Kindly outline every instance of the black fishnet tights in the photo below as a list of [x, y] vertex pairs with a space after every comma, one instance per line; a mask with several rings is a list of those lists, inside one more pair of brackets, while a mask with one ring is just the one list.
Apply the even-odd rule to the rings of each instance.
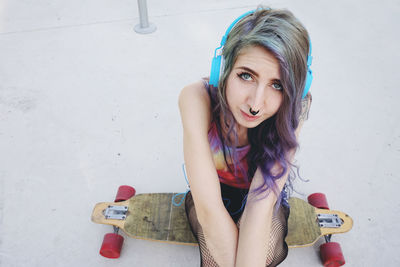
[[[288, 248], [286, 243], [284, 240], [287, 234], [287, 222], [289, 214], [289, 206], [281, 205], [276, 213], [273, 214], [272, 221], [271, 230], [267, 256], [266, 266], [270, 267], [279, 265], [286, 257], [288, 253]], [[198, 221], [191, 193], [190, 191], [186, 196], [185, 203], [186, 212], [192, 230], [195, 237], [197, 238], [199, 245], [201, 260], [201, 267], [218, 267], [218, 265], [213, 258], [212, 253], [208, 250], [201, 226]], [[246, 190], [234, 188], [223, 184], [221, 184], [221, 190], [227, 209], [231, 214], [236, 212], [240, 209], [243, 198], [247, 192]], [[237, 214], [232, 216], [232, 218], [235, 222], [238, 228], [240, 228], [240, 217], [243, 211], [242, 211]]]

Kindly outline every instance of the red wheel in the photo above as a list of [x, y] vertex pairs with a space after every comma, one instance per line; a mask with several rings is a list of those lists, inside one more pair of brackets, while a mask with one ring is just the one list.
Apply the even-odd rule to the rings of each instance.
[[121, 235], [116, 234], [112, 233], [111, 233], [104, 235], [104, 239], [100, 250], [100, 254], [105, 257], [108, 258], [119, 258], [124, 239]]
[[329, 211], [329, 208], [327, 200], [325, 194], [321, 193], [315, 193], [308, 196], [308, 203], [317, 208], [324, 209], [328, 209]]
[[333, 242], [327, 242], [329, 243], [322, 244], [320, 247], [320, 254], [322, 262], [325, 267], [336, 267], [341, 266], [345, 264], [345, 260], [339, 243]]
[[136, 192], [134, 188], [130, 186], [124, 185], [123, 185], [119, 187], [115, 200], [115, 202], [118, 202], [127, 200], [134, 196]]

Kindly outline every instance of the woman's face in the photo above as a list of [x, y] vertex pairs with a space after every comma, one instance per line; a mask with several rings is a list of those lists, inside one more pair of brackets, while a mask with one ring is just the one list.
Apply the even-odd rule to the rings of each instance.
[[[278, 60], [270, 52], [264, 48], [259, 46], [253, 46], [242, 49], [227, 79], [226, 90], [226, 97], [229, 108], [240, 127], [253, 128], [257, 126], [265, 120], [271, 117], [278, 111], [283, 99], [283, 90], [280, 79], [280, 69]], [[250, 111], [250, 107], [253, 112], [253, 115]]]

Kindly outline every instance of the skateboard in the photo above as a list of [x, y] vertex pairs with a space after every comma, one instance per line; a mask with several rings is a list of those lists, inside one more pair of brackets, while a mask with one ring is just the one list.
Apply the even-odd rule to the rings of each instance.
[[[128, 186], [120, 186], [115, 202], [104, 202], [96, 204], [92, 213], [91, 220], [95, 223], [113, 225], [114, 232], [105, 235], [100, 251], [101, 255], [108, 258], [119, 258], [124, 238], [118, 234], [119, 228], [129, 236], [133, 238], [177, 244], [198, 246], [197, 242], [191, 231], [186, 215], [184, 205], [174, 205], [174, 202], [180, 200], [173, 197], [178, 193], [152, 193], [135, 195], [135, 189]], [[286, 238], [286, 242], [290, 248], [310, 246], [317, 242], [320, 237], [325, 237], [326, 242], [319, 248], [322, 261], [325, 266], [342, 266], [345, 262], [339, 243], [330, 242], [331, 235], [350, 231], [354, 222], [350, 216], [340, 211], [329, 210], [326, 198], [322, 193], [316, 193], [308, 196], [308, 202], [294, 197], [289, 199], [290, 211], [288, 223], [288, 234]]]

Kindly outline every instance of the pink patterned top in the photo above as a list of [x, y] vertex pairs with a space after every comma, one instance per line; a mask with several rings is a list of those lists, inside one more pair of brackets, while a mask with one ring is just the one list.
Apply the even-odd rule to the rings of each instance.
[[212, 123], [211, 127], [208, 133], [208, 138], [213, 156], [213, 160], [221, 183], [226, 184], [233, 187], [244, 189], [248, 189], [250, 185], [246, 178], [243, 174], [243, 170], [247, 174], [248, 166], [246, 156], [250, 149], [250, 145], [245, 146], [236, 148], [238, 156], [237, 161], [241, 163], [234, 165], [230, 156], [228, 155], [232, 155], [232, 148], [225, 145], [226, 162], [225, 160], [222, 146], [215, 123]]

